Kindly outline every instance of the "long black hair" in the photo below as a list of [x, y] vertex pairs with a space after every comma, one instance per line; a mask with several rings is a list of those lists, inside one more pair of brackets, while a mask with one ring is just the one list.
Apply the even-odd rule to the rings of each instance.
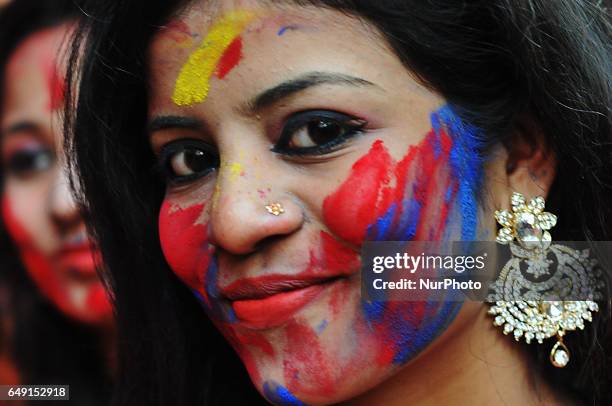
[[[68, 318], [43, 296], [29, 277], [19, 258], [18, 252], [0, 219], [0, 281], [10, 298], [4, 298], [4, 314], [0, 314], [0, 319], [9, 320], [11, 328], [0, 333], [3, 337], [2, 343], [7, 347], [0, 351], [8, 351], [17, 369], [21, 384], [53, 384], [70, 385], [70, 404], [91, 406], [108, 404], [111, 386], [106, 357], [102, 352], [99, 334], [91, 328]], [[79, 11], [72, 0], [17, 0], [0, 10], [0, 95], [3, 94], [5, 68], [11, 55], [25, 38], [40, 30], [58, 25], [76, 17]], [[2, 172], [0, 168], [0, 185], [4, 185]]]
[[[612, 128], [611, 100], [612, 78], [610, 10], [597, 0], [479, 0], [467, 1], [429, 0], [288, 0], [284, 2], [330, 8], [360, 18], [378, 28], [402, 62], [428, 86], [445, 97], [464, 120], [484, 130], [489, 146], [501, 142], [510, 144], [518, 129], [533, 125], [542, 130], [559, 163], [556, 177], [547, 200], [547, 208], [560, 218], [554, 237], [559, 240], [610, 240], [612, 236]], [[206, 318], [188, 290], [175, 278], [162, 256], [158, 238], [157, 218], [165, 187], [151, 172], [156, 160], [148, 146], [146, 134], [147, 92], [147, 48], [152, 36], [186, 1], [151, 0], [111, 1], [94, 0], [86, 8], [87, 16], [76, 38], [72, 64], [82, 80], [65, 125], [72, 141], [68, 146], [72, 166], [80, 173], [74, 184], [89, 215], [90, 223], [110, 270], [110, 279], [115, 296], [120, 335], [121, 373], [117, 389], [117, 404], [164, 405], [174, 403], [193, 404], [204, 399], [213, 402], [227, 392], [227, 378], [237, 393], [245, 379], [228, 347]], [[610, 296], [586, 332], [567, 338], [573, 349], [572, 363], [562, 370], [554, 370], [546, 360], [545, 350], [533, 345], [534, 365], [554, 386], [566, 388], [586, 403], [597, 404], [610, 400]]]

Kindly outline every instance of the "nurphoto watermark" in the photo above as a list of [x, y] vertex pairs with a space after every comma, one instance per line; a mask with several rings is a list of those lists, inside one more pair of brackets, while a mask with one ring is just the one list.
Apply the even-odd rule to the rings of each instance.
[[548, 300], [595, 300], [605, 285], [612, 260], [612, 242], [570, 242], [548, 245], [544, 249], [528, 251], [516, 245], [503, 245], [489, 241], [394, 241], [390, 242], [366, 242], [362, 249], [362, 295], [367, 301], [445, 301]]

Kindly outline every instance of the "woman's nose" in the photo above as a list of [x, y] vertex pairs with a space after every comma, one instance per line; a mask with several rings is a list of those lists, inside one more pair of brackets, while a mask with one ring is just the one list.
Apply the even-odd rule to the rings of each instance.
[[[303, 210], [292, 195], [281, 190], [283, 186], [278, 186], [278, 191], [270, 184], [263, 186], [260, 179], [253, 179], [248, 174], [248, 169], [244, 171], [245, 176], [233, 176], [229, 165], [221, 168], [217, 183], [216, 194], [213, 198], [209, 233], [210, 243], [228, 252], [238, 255], [248, 254], [256, 250], [264, 241], [292, 234], [302, 226], [303, 220]], [[266, 193], [261, 192], [266, 189]]]
[[63, 168], [58, 168], [57, 173], [49, 190], [48, 202], [50, 215], [53, 222], [60, 231], [68, 231], [81, 224], [82, 219], [79, 210], [71, 191], [68, 178]]

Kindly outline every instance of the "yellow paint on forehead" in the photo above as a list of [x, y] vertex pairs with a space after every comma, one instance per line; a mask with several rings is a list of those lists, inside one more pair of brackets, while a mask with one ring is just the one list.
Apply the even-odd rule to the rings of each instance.
[[236, 10], [225, 15], [215, 23], [198, 48], [189, 56], [188, 60], [182, 68], [177, 78], [172, 99], [177, 106], [190, 106], [202, 102], [207, 98], [210, 86], [210, 80], [213, 75], [220, 60], [228, 46], [239, 36], [246, 27], [256, 16], [254, 12], [243, 10]]

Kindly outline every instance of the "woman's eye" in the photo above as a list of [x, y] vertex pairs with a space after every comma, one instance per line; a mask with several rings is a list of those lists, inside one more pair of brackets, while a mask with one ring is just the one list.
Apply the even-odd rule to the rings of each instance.
[[337, 112], [327, 111], [308, 111], [295, 114], [288, 119], [283, 129], [279, 140], [272, 150], [275, 152], [288, 155], [319, 155], [331, 152], [344, 142], [355, 135], [360, 134], [367, 123], [363, 120]]
[[14, 152], [5, 162], [5, 169], [7, 174], [22, 178], [26, 178], [45, 171], [49, 169], [53, 165], [54, 159], [54, 155], [53, 151], [47, 148], [38, 148], [36, 149], [25, 149]]
[[176, 141], [163, 148], [160, 154], [160, 162], [163, 168], [167, 178], [170, 183], [180, 183], [202, 177], [219, 167], [219, 156], [213, 151], [211, 147], [201, 142], [189, 140], [190, 141]]

